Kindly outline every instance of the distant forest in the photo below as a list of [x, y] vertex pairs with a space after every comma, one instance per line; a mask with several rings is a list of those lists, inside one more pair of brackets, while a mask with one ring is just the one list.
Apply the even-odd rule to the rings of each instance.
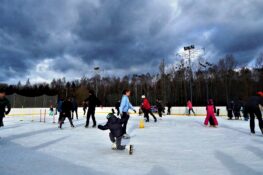
[[185, 106], [187, 99], [190, 99], [190, 82], [192, 85], [192, 93], [193, 105], [197, 106], [206, 104], [207, 98], [213, 98], [217, 106], [218, 105], [225, 105], [230, 100], [234, 100], [239, 99], [244, 100], [251, 95], [255, 95], [257, 91], [263, 90], [263, 54], [260, 54], [256, 60], [254, 67], [237, 66], [237, 62], [233, 55], [227, 55], [215, 64], [211, 64], [201, 59], [196, 61], [190, 69], [186, 61], [182, 60], [178, 65], [168, 66], [162, 60], [159, 66], [159, 73], [154, 75], [149, 74], [131, 75], [120, 78], [118, 77], [101, 77], [100, 75], [96, 75], [91, 78], [83, 77], [79, 80], [71, 81], [67, 81], [66, 78], [58, 79], [54, 79], [51, 83], [31, 84], [29, 79], [23, 86], [20, 82], [16, 85], [0, 85], [7, 88], [7, 94], [17, 94], [28, 97], [35, 97], [44, 95], [51, 96], [56, 96], [64, 98], [67, 96], [75, 97], [78, 101], [80, 105], [88, 95], [88, 91], [92, 89], [96, 92], [104, 107], [105, 106], [112, 106], [121, 98], [121, 94], [124, 89], [128, 88], [132, 91], [131, 102], [135, 105], [139, 105], [141, 102], [141, 95], [145, 94], [149, 99], [152, 104], [155, 104], [155, 99], [160, 98], [165, 103], [169, 102], [176, 106]]

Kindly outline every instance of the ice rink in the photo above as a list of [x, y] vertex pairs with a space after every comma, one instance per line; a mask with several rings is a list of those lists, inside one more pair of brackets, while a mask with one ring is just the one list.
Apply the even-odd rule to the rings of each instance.
[[[146, 123], [144, 129], [138, 129], [140, 117], [136, 116], [132, 116], [128, 125], [131, 138], [131, 142], [135, 147], [134, 155], [129, 155], [127, 151], [115, 151], [111, 150], [111, 143], [108, 137], [109, 131], [103, 131], [92, 128], [84, 128], [85, 119], [81, 116], [79, 121], [73, 120], [77, 128], [71, 129], [67, 120], [64, 126], [63, 130], [58, 129], [56, 124], [52, 124], [52, 119], [48, 119], [46, 123], [40, 123], [37, 117], [33, 123], [31, 117], [8, 117], [4, 119], [5, 123], [5, 127], [0, 129], [0, 175], [91, 175], [95, 174], [108, 175], [150, 175], [154, 174], [159, 175], [212, 175], [263, 175], [263, 138], [260, 134], [257, 123], [256, 128], [257, 135], [251, 136], [249, 130], [249, 123], [244, 121], [230, 121], [219, 117], [219, 128], [205, 128], [203, 125], [204, 117], [165, 117], [157, 123]], [[105, 115], [97, 115], [98, 123], [106, 122]]]

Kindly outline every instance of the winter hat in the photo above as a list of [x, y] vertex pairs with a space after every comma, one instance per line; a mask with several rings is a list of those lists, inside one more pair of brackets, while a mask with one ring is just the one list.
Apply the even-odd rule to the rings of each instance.
[[263, 92], [261, 91], [260, 91], [256, 93], [262, 97], [263, 97]]
[[109, 119], [115, 115], [113, 113], [109, 113], [106, 117], [108, 119]]
[[147, 97], [144, 95], [142, 95], [141, 98], [143, 98], [143, 99]]
[[213, 105], [213, 100], [211, 99], [209, 99], [208, 102], [209, 105]]

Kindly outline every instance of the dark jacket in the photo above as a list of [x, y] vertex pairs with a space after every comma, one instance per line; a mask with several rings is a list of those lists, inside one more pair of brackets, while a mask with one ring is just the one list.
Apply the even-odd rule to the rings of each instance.
[[62, 112], [64, 115], [64, 112], [66, 116], [71, 116], [72, 107], [72, 103], [69, 101], [67, 100], [63, 102], [62, 105]]
[[159, 101], [156, 102], [156, 106], [158, 110], [159, 111], [163, 111], [164, 109], [164, 108], [161, 102]]
[[245, 108], [249, 110], [250, 109], [259, 109], [259, 104], [262, 105], [263, 105], [263, 97], [257, 96], [253, 96], [249, 98], [245, 104]]
[[108, 121], [105, 126], [99, 125], [98, 128], [102, 130], [107, 130], [109, 129], [113, 136], [117, 138], [122, 136], [124, 133], [123, 134], [123, 129], [122, 125], [125, 121], [125, 119], [122, 119], [118, 118], [114, 115], [112, 115], [108, 120]]
[[[11, 109], [11, 105], [8, 99], [6, 98], [2, 98], [4, 99], [0, 99], [0, 117], [4, 117], [6, 115], [10, 113]], [[6, 109], [7, 107], [7, 111]]]
[[98, 106], [101, 104], [99, 100], [95, 95], [91, 94], [85, 101], [87, 104], [88, 102], [88, 107], [92, 109], [95, 109], [97, 105]]
[[72, 109], [73, 111], [78, 109], [78, 104], [76, 100], [73, 100], [72, 103]]

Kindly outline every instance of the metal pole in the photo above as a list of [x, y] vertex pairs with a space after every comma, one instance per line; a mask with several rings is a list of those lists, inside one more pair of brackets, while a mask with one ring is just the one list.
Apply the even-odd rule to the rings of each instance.
[[189, 79], [190, 83], [190, 96], [191, 102], [193, 102], [192, 97], [192, 73], [191, 60], [191, 51], [189, 48], [189, 75], [190, 81]]

